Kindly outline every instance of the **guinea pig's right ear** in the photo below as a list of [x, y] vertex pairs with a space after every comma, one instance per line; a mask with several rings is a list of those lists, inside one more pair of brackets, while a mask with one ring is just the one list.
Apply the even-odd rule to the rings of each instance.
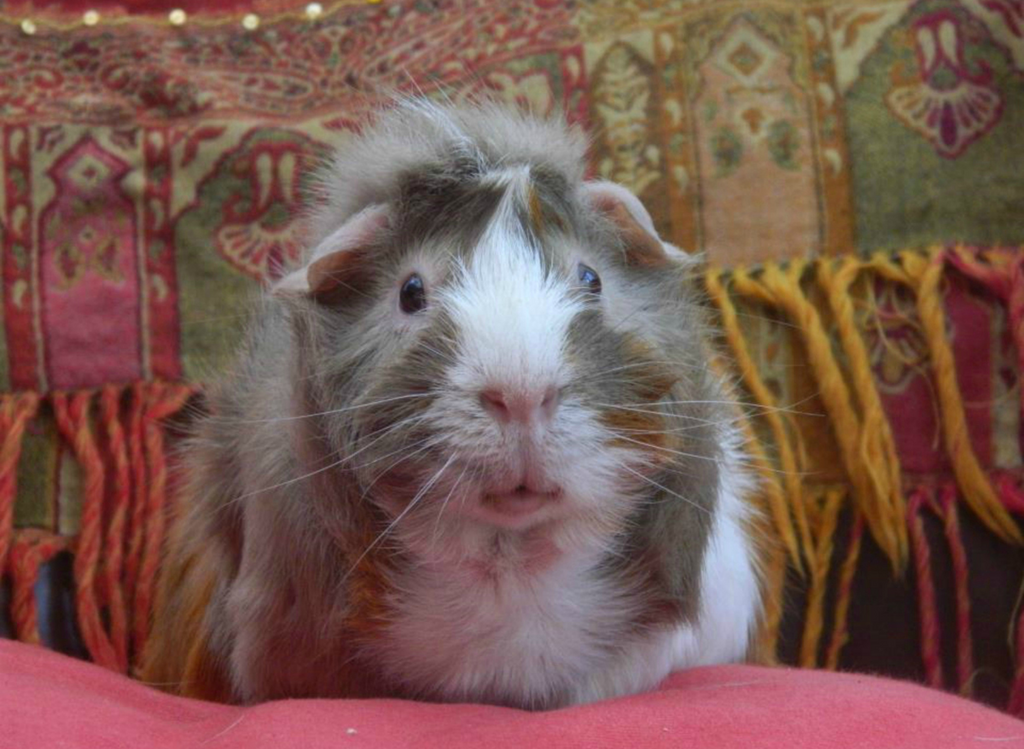
[[623, 186], [607, 181], [598, 180], [583, 183], [582, 188], [585, 200], [594, 208], [612, 222], [623, 242], [627, 261], [633, 265], [655, 267], [667, 265], [671, 262], [687, 264], [693, 259], [680, 249], [662, 240], [657, 233], [650, 215], [637, 197]]
[[390, 214], [386, 205], [371, 205], [355, 215], [322, 241], [312, 253], [308, 263], [302, 267], [284, 276], [271, 286], [271, 293], [275, 296], [320, 298], [349, 284], [357, 269], [360, 251], [374, 242], [390, 223]]

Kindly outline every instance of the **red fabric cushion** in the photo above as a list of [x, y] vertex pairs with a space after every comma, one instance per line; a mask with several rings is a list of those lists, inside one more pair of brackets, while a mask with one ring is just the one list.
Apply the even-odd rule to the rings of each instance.
[[980, 705], [919, 686], [867, 676], [741, 666], [702, 668], [673, 675], [654, 693], [576, 708], [540, 713], [474, 705], [438, 705], [390, 700], [341, 701], [303, 700], [274, 702], [246, 708], [220, 705], [173, 697], [92, 665], [14, 642], [0, 642], [0, 747], [150, 747], [314, 749], [318, 747], [403, 747], [455, 749], [462, 747], [670, 747], [763, 748], [896, 747], [928, 749], [1024, 743], [1024, 723]]

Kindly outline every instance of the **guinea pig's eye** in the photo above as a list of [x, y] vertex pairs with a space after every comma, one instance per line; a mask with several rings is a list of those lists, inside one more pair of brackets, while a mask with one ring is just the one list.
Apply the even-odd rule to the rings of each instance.
[[414, 273], [407, 278], [401, 287], [400, 296], [400, 307], [403, 312], [407, 314], [413, 314], [425, 308], [427, 302], [425, 288], [422, 278], [417, 274]]
[[597, 294], [601, 292], [602, 286], [600, 278], [595, 270], [582, 263], [578, 265], [578, 279], [587, 288], [590, 293]]

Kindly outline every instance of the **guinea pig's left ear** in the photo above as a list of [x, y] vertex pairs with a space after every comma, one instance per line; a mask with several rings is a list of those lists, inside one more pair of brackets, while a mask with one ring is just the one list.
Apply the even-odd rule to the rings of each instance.
[[678, 248], [661, 240], [647, 211], [639, 199], [626, 188], [608, 181], [589, 181], [582, 185], [584, 199], [616, 226], [624, 245], [627, 262], [635, 265], [653, 267], [666, 265], [672, 262], [689, 262], [690, 257]]
[[352, 217], [320, 243], [312, 253], [307, 264], [279, 279], [271, 288], [271, 293], [276, 296], [304, 296], [319, 298], [349, 283], [358, 267], [360, 251], [374, 243], [390, 223], [390, 213], [385, 205], [371, 205]]

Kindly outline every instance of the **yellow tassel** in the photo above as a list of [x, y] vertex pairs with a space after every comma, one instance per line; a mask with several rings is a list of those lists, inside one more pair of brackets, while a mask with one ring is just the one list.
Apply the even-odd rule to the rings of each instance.
[[857, 447], [861, 464], [871, 471], [873, 483], [879, 493], [877, 497], [886, 526], [893, 529], [892, 540], [894, 544], [890, 556], [898, 572], [904, 569], [907, 561], [908, 543], [905, 521], [906, 504], [901, 485], [901, 470], [892, 432], [877, 391], [867, 349], [857, 328], [850, 290], [862, 267], [856, 258], [847, 256], [838, 261], [838, 268], [828, 261], [822, 261], [818, 267], [818, 280], [826, 294], [835, 320], [838, 337], [846, 357], [852, 388], [861, 407], [861, 426]]
[[840, 570], [836, 593], [836, 601], [832, 637], [826, 656], [825, 669], [837, 670], [841, 651], [848, 641], [847, 620], [855, 575], [859, 558], [863, 533], [863, 517], [857, 516], [852, 519], [850, 538], [845, 560]]
[[758, 281], [746, 274], [737, 273], [734, 278], [737, 291], [762, 299], [785, 312], [800, 329], [810, 365], [819, 386], [819, 395], [829, 416], [846, 472], [854, 488], [854, 498], [866, 518], [874, 536], [896, 567], [901, 561], [899, 539], [886, 507], [888, 491], [878, 467], [867, 461], [858, 448], [862, 427], [852, 404], [848, 388], [817, 310], [802, 291], [800, 281], [807, 264], [801, 260], [793, 260], [784, 273], [776, 264], [766, 265]]
[[832, 488], [826, 490], [817, 518], [815, 554], [816, 560], [811, 577], [803, 634], [799, 658], [800, 667], [813, 668], [817, 665], [817, 655], [824, 623], [824, 601], [834, 544], [834, 536], [840, 511], [846, 494], [842, 489]]
[[[765, 469], [760, 473], [771, 477], [766, 484], [771, 512], [782, 542], [785, 546], [796, 569], [802, 573], [804, 569], [800, 554], [800, 547], [810, 551], [810, 536], [802, 499], [802, 489], [796, 455], [778, 411], [778, 406], [774, 396], [762, 380], [744, 339], [738, 323], [736, 310], [721, 281], [721, 271], [709, 268], [706, 278], [706, 289], [720, 310], [723, 332], [735, 358], [737, 366], [750, 393], [762, 407], [776, 444], [789, 499], [789, 508], [796, 523], [796, 532], [780, 491], [777, 495], [771, 492], [771, 484], [775, 479], [765, 461]], [[756, 440], [750, 439], [750, 444], [756, 444]]]
[[781, 622], [784, 609], [787, 562], [786, 549], [778, 544], [770, 548], [764, 559], [761, 584], [763, 605], [762, 615], [755, 642], [754, 655], [755, 662], [767, 665], [774, 665], [778, 662], [777, 653]]

